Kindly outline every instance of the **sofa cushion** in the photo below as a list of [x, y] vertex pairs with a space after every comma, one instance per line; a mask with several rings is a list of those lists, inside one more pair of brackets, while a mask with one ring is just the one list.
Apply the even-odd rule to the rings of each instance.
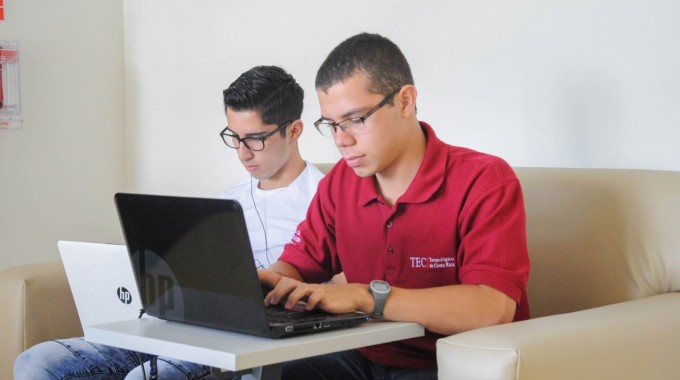
[[680, 338], [680, 320], [677, 316], [677, 311], [680, 307], [680, 293], [669, 293], [591, 309], [473, 330], [441, 339], [437, 342], [437, 354], [440, 379], [665, 379], [675, 379], [680, 371], [680, 363], [677, 359], [678, 345]]

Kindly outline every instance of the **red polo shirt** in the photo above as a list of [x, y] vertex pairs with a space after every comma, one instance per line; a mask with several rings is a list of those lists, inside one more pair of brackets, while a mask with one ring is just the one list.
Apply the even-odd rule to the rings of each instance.
[[[375, 279], [385, 280], [395, 287], [410, 288], [424, 288], [455, 284], [485, 284], [503, 292], [519, 303], [515, 321], [529, 318], [526, 288], [529, 270], [529, 261], [526, 241], [524, 205], [520, 183], [510, 166], [500, 158], [459, 147], [450, 146], [438, 139], [430, 125], [420, 122], [427, 139], [425, 156], [417, 174], [407, 190], [391, 208], [385, 204], [377, 192], [372, 177], [360, 178], [342, 160], [322, 179], [306, 216], [279, 259], [294, 265], [307, 283], [319, 283], [344, 270], [348, 282], [366, 284]], [[424, 337], [364, 348], [360, 351], [370, 360], [389, 366], [415, 368], [436, 367], [435, 341], [442, 336], [427, 331]]]

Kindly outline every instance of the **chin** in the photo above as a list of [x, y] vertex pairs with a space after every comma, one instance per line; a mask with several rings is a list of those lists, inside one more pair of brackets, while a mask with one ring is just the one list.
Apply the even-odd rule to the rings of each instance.
[[251, 176], [255, 179], [259, 181], [266, 180], [270, 178], [272, 176], [266, 175], [259, 175], [255, 173], [252, 173]]
[[375, 175], [375, 171], [371, 170], [367, 168], [359, 167], [354, 167], [356, 168], [352, 168], [356, 175], [363, 178], [368, 177]]
[[269, 176], [264, 175], [264, 174], [262, 171], [258, 170], [254, 171], [249, 173], [251, 177], [258, 180], [262, 180], [267, 178]]

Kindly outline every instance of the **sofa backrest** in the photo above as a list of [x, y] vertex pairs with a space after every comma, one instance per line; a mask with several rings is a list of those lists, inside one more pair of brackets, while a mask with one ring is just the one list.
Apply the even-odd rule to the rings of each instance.
[[637, 170], [602, 169], [515, 168], [523, 188], [527, 218], [527, 234], [532, 267], [528, 288], [532, 318], [580, 310], [657, 294], [680, 290], [680, 172]]
[[[532, 267], [528, 287], [528, 292], [532, 317], [537, 317], [581, 310], [656, 294], [680, 291], [680, 172], [641, 170], [552, 168], [519, 168], [515, 168], [523, 188], [527, 218], [527, 236]], [[316, 164], [323, 172], [328, 172], [333, 164]]]

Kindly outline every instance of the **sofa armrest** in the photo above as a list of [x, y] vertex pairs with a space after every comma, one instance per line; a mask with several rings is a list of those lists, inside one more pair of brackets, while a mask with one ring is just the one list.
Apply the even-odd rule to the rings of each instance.
[[0, 313], [0, 370], [0, 379], [11, 379], [14, 360], [24, 350], [38, 343], [52, 339], [82, 336], [82, 330], [69, 285], [61, 261], [24, 265], [0, 271], [0, 304], [4, 310]]
[[545, 317], [519, 322], [474, 330], [440, 339], [437, 343], [437, 356], [439, 371], [439, 379], [559, 379], [667, 379], [676, 378], [680, 372], [680, 360], [676, 357], [680, 351], [680, 292], [659, 295], [582, 311]]

